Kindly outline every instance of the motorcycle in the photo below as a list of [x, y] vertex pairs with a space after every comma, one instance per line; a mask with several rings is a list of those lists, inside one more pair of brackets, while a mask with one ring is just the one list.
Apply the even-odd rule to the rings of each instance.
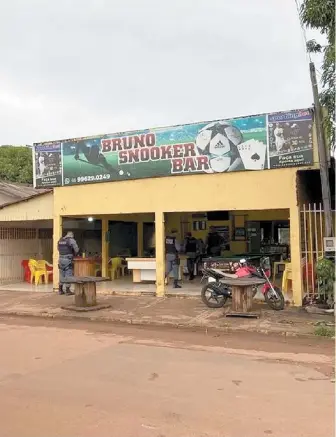
[[[271, 272], [269, 260], [268, 258], [261, 258], [259, 267], [256, 267], [250, 264], [244, 259], [237, 263], [234, 274], [227, 274], [220, 270], [208, 268], [203, 269], [203, 276], [201, 282], [208, 280], [207, 284], [203, 286], [201, 293], [201, 297], [204, 304], [211, 308], [222, 308], [228, 299], [232, 297], [232, 293], [231, 286], [225, 284], [225, 279], [241, 278], [246, 277], [256, 277], [265, 280], [261, 290], [267, 304], [274, 310], [283, 310], [285, 306], [285, 300], [282, 292], [279, 287], [273, 285], [270, 280]], [[257, 286], [253, 286], [255, 294], [258, 290]]]

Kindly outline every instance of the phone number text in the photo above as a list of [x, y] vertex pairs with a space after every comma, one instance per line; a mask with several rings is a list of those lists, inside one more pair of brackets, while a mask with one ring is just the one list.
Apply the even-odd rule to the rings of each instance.
[[109, 174], [103, 174], [105, 175], [99, 174], [101, 175], [89, 176], [83, 176], [77, 177], [77, 182], [86, 182], [95, 181], [106, 180], [110, 179], [111, 175]]

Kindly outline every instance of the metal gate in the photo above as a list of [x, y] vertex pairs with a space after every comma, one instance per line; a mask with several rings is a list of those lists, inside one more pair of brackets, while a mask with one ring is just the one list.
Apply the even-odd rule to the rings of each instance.
[[[324, 239], [325, 235], [324, 216], [324, 212], [322, 204], [317, 204], [313, 204], [303, 205], [301, 208], [301, 252], [302, 266], [303, 288], [303, 294], [311, 301], [321, 295], [321, 293], [316, 275], [316, 264], [319, 259], [324, 257]], [[335, 211], [333, 211], [333, 226], [335, 222]]]
[[24, 273], [21, 264], [22, 260], [31, 258], [36, 259], [40, 259], [42, 256], [43, 259], [52, 260], [52, 230], [46, 229], [36, 230], [38, 229], [24, 228], [8, 228], [0, 227], [0, 284], [5, 284], [19, 282], [23, 280]]

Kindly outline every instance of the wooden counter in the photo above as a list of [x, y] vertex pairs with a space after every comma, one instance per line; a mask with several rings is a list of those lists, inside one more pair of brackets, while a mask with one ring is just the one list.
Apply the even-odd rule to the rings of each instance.
[[[136, 257], [134, 258], [126, 258], [127, 266], [128, 270], [133, 270], [133, 282], [138, 283], [145, 281], [156, 281], [156, 258], [140, 258]], [[180, 261], [179, 276], [179, 280], [183, 279], [182, 278], [182, 272], [183, 266], [186, 262], [185, 258], [182, 254]], [[172, 271], [169, 276], [173, 277]]]
[[89, 258], [75, 257], [73, 261], [74, 261], [74, 276], [81, 277], [95, 276], [94, 275], [95, 265], [97, 262], [96, 258]]
[[133, 270], [133, 282], [138, 283], [145, 281], [156, 281], [156, 258], [126, 258], [127, 266], [128, 270]]

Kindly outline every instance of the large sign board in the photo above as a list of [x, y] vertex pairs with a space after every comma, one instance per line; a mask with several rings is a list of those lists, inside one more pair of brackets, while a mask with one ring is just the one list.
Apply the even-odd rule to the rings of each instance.
[[205, 174], [241, 171], [253, 171], [298, 166], [308, 166], [313, 164], [312, 123], [312, 111], [307, 109], [286, 112], [207, 122], [97, 136], [34, 144], [33, 152], [34, 170], [34, 183], [36, 187], [50, 187], [123, 180], [195, 174]]

